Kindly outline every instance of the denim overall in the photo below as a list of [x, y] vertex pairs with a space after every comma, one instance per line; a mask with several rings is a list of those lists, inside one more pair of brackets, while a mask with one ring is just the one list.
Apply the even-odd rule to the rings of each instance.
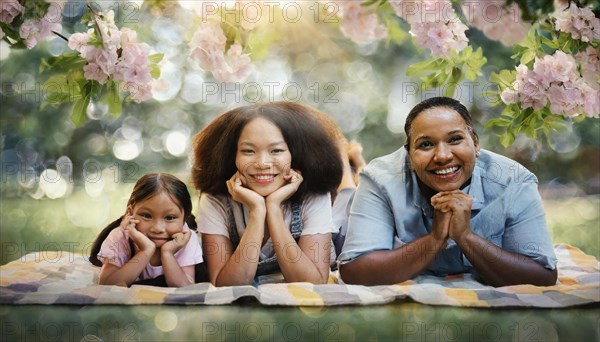
[[[228, 234], [234, 250], [239, 246], [240, 238], [236, 225], [232, 207], [230, 201], [232, 200], [228, 197], [225, 203], [228, 219]], [[301, 215], [301, 205], [297, 203], [292, 204], [291, 233], [291, 235], [297, 242], [302, 232], [303, 226]], [[272, 257], [259, 261], [255, 277], [268, 274], [280, 272], [280, 269], [276, 255], [273, 255]]]

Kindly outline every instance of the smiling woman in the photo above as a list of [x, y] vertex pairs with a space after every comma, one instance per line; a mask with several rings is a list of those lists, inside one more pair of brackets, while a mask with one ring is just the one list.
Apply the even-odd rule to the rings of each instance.
[[497, 286], [527, 283], [537, 285], [553, 285], [557, 278], [556, 262], [547, 228], [541, 199], [537, 189], [537, 177], [516, 162], [491, 152], [480, 149], [478, 137], [472, 127], [472, 120], [466, 108], [456, 100], [443, 96], [422, 101], [408, 115], [405, 127], [407, 138], [405, 146], [394, 153], [374, 160], [364, 170], [350, 212], [348, 233], [340, 258], [340, 273], [345, 282], [371, 285], [398, 283], [423, 273], [439, 276], [471, 272], [484, 282]]
[[335, 193], [341, 180], [343, 169], [341, 157], [336, 143], [319, 119], [323, 114], [307, 106], [290, 102], [271, 102], [236, 108], [216, 118], [197, 135], [194, 142], [194, 165], [191, 176], [200, 193], [198, 229], [202, 234], [202, 243], [211, 282], [218, 286], [251, 284], [257, 276], [281, 271], [287, 282], [301, 281], [315, 283], [325, 283], [329, 279], [329, 265], [335, 257], [330, 236], [338, 230], [333, 223], [330, 193]]

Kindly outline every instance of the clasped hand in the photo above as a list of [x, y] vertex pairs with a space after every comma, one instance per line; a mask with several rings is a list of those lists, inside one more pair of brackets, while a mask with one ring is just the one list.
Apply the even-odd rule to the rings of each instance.
[[449, 237], [459, 243], [465, 239], [471, 232], [470, 221], [472, 204], [473, 198], [459, 190], [439, 192], [431, 198], [431, 203], [435, 211], [434, 215], [433, 232], [434, 236], [439, 239], [445, 239]]

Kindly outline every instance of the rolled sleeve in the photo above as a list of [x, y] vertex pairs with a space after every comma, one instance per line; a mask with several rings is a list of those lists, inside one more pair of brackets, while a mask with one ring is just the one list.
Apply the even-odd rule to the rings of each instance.
[[190, 239], [184, 247], [175, 254], [175, 256], [180, 266], [188, 266], [198, 264], [203, 262], [202, 250], [199, 239], [196, 232], [191, 230], [185, 223], [183, 230], [185, 231], [189, 231], [191, 235]]
[[512, 187], [514, 192], [512, 204], [509, 210], [506, 229], [502, 239], [502, 246], [508, 250], [517, 253], [527, 256], [549, 269], [556, 269], [557, 258], [554, 253], [550, 235], [547, 227], [544, 210], [541, 198], [537, 189], [537, 183], [533, 182], [524, 182]]
[[229, 238], [229, 234], [227, 226], [227, 215], [226, 210], [222, 202], [215, 197], [205, 194], [201, 194], [199, 202], [199, 212], [197, 220], [198, 228], [198, 233], [222, 235]]
[[[307, 202], [302, 208], [303, 227], [301, 235], [308, 235], [332, 233], [337, 233], [340, 229], [334, 225], [332, 215], [332, 209], [331, 198], [329, 194], [316, 196], [307, 201]], [[291, 215], [290, 217], [290, 223], [291, 221]]]

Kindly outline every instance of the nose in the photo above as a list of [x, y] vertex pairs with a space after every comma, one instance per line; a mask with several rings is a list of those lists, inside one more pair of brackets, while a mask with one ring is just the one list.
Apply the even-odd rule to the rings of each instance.
[[163, 220], [154, 220], [150, 229], [151, 232], [157, 234], [155, 233], [160, 233], [164, 232], [166, 228], [165, 223]]
[[256, 162], [257, 162], [257, 168], [259, 168], [263, 170], [272, 168], [273, 164], [273, 160], [272, 156], [268, 153], [262, 153], [258, 154]]
[[436, 146], [436, 148], [434, 154], [434, 161], [439, 164], [444, 164], [451, 160], [452, 160], [453, 156], [451, 148], [447, 144], [441, 143]]

